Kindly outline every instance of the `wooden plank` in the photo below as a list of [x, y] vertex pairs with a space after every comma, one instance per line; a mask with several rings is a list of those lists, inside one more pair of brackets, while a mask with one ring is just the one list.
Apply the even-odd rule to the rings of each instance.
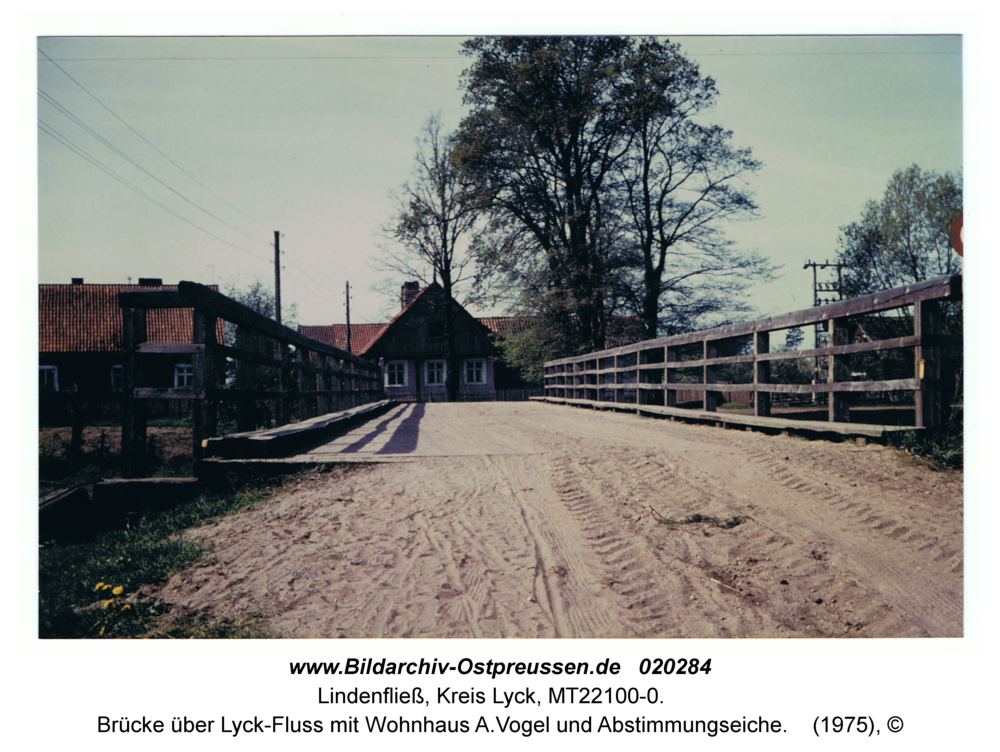
[[[921, 382], [920, 388], [915, 391], [915, 420], [917, 427], [936, 428], [942, 424], [944, 417], [944, 409], [940, 384], [942, 373], [941, 359], [942, 349], [938, 344], [923, 344], [915, 348], [914, 355], [915, 374]], [[914, 324], [916, 335], [929, 335], [928, 339], [936, 340], [941, 330], [941, 313], [939, 301], [922, 301], [916, 304], [914, 314]]]
[[[788, 393], [805, 394], [835, 392], [870, 392], [904, 390], [914, 390], [920, 387], [920, 379], [900, 379], [896, 380], [807, 384], [791, 384], [771, 383], [764, 387], [760, 384], [746, 383], [725, 383], [721, 382], [712, 384], [692, 383], [672, 383], [661, 385], [651, 384], [643, 385], [643, 389], [655, 390], [663, 388], [669, 391], [677, 390], [686, 391], [722, 391], [752, 392], [761, 389], [773, 393]], [[620, 388], [626, 385], [605, 385], [601, 388]]]
[[[754, 404], [756, 417], [768, 417], [771, 413], [771, 393], [765, 389], [771, 382], [771, 367], [769, 361], [757, 359], [753, 368], [754, 374], [754, 382], [756, 386]], [[754, 337], [754, 353], [757, 358], [768, 353], [770, 345], [770, 332], [757, 332]]]
[[[850, 354], [843, 353], [828, 357], [828, 374], [827, 381], [834, 386], [840, 383], [851, 381]], [[832, 422], [849, 422], [849, 403], [845, 392], [835, 390], [830, 393], [828, 404], [828, 420]], [[831, 346], [842, 346], [848, 344], [850, 336], [849, 319], [839, 317], [829, 320], [829, 334]]]
[[[208, 390], [221, 388], [221, 376], [216, 366], [216, 358], [211, 351], [216, 342], [216, 331], [217, 319], [214, 310], [198, 306], [193, 313], [193, 343], [204, 345], [205, 349], [192, 357], [194, 389], [206, 395]], [[218, 435], [218, 426], [216, 402], [203, 396], [196, 401], [193, 408], [192, 453], [195, 460], [200, 459], [204, 452], [203, 442], [209, 438]]]
[[752, 354], [744, 354], [746, 355], [706, 358], [691, 360], [678, 361], [668, 364], [668, 368], [687, 368], [711, 366], [745, 363], [753, 362], [756, 357]]
[[128, 478], [143, 477], [146, 473], [147, 433], [146, 402], [138, 396], [143, 380], [142, 356], [137, 352], [138, 346], [147, 340], [146, 310], [142, 308], [123, 308], [122, 312], [123, 318], [123, 390], [121, 450], [122, 454], [122, 476]]
[[768, 331], [825, 322], [834, 318], [842, 318], [901, 307], [922, 300], [953, 298], [960, 296], [962, 279], [960, 275], [953, 275], [903, 286], [873, 294], [785, 314], [681, 335], [659, 338], [616, 348], [546, 362], [546, 366], [562, 366], [590, 359], [616, 356], [658, 347], [675, 346], [747, 335], [760, 331]]
[[184, 301], [178, 289], [148, 288], [149, 289], [120, 291], [118, 295], [119, 307], [124, 309], [129, 308], [139, 309], [190, 308], [190, 304]]
[[378, 368], [372, 362], [308, 337], [280, 324], [227, 297], [202, 285], [193, 282], [181, 281], [178, 285], [178, 291], [187, 305], [214, 309], [220, 317], [238, 324], [242, 323], [250, 325], [273, 339], [296, 346], [300, 345], [315, 352], [322, 352], [340, 359], [354, 363], [366, 369]]
[[[764, 417], [686, 409], [651, 405], [633, 405], [637, 413], [655, 414], [691, 420], [711, 422], [716, 424], [750, 426], [783, 430], [791, 430], [824, 433], [834, 433], [851, 436], [865, 436], [879, 438], [885, 433], [916, 430], [911, 426], [894, 426], [854, 423], [833, 423], [822, 421], [810, 421], [787, 419], [776, 417]], [[531, 400], [604, 410], [611, 409], [622, 410], [623, 404], [603, 403], [588, 400], [548, 397], [532, 397]]]
[[205, 353], [205, 344], [179, 343], [153, 342], [145, 342], [138, 345], [136, 351], [140, 353], [149, 354], [184, 354]]
[[[245, 394], [255, 389], [257, 374], [256, 370], [257, 364], [256, 360], [244, 357], [236, 358], [235, 387], [243, 393], [238, 399], [237, 418], [237, 430], [241, 432], [253, 431], [257, 428], [256, 407], [256, 398]], [[236, 348], [231, 348], [244, 355], [250, 353], [255, 341], [255, 333], [253, 328], [245, 324], [238, 324], [236, 330]]]
[[205, 391], [191, 388], [162, 388], [140, 387], [132, 390], [134, 396], [137, 400], [158, 399], [194, 399], [196, 400], [205, 398]]
[[759, 359], [768, 360], [821, 357], [870, 352], [880, 352], [889, 350], [916, 346], [921, 343], [921, 337], [915, 335], [905, 337], [883, 340], [804, 350], [770, 353]]

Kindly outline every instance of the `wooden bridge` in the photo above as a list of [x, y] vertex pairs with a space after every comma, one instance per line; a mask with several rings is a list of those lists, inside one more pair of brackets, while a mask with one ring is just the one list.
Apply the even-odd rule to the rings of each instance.
[[[785, 430], [794, 429], [880, 437], [885, 431], [939, 427], [945, 411], [942, 324], [942, 302], [961, 299], [961, 277], [957, 274], [782, 315], [714, 328], [546, 362], [544, 401], [603, 409], [629, 410], [691, 420]], [[850, 395], [862, 393], [896, 393], [913, 391], [914, 423], [910, 426], [864, 424], [851, 421]], [[903, 378], [871, 380], [852, 371], [852, 357], [863, 354], [891, 352], [912, 349], [911, 374]], [[827, 395], [827, 420], [805, 421], [771, 415], [775, 395]], [[772, 346], [771, 333], [805, 325], [825, 326], [830, 344], [810, 349], [778, 350]], [[776, 383], [771, 365], [779, 360], [807, 358], [826, 360], [825, 373], [811, 383]], [[889, 338], [869, 337], [854, 342], [874, 313], [907, 325], [907, 334]], [[754, 415], [718, 412], [722, 391], [746, 393], [754, 404]], [[682, 390], [702, 393], [702, 410], [678, 407], [677, 393]], [[720, 379], [722, 369], [739, 371], [741, 366], [747, 378], [741, 381]]]
[[[942, 319], [942, 303], [961, 298], [961, 276], [950, 276], [786, 314], [633, 344], [546, 363], [543, 401], [763, 429], [809, 431], [878, 437], [887, 431], [940, 426], [945, 412]], [[383, 392], [381, 366], [297, 333], [202, 285], [182, 281], [176, 290], [139, 290], [120, 293], [124, 322], [123, 478], [136, 478], [144, 475], [146, 421], [142, 402], [147, 399], [180, 398], [195, 399], [193, 449], [195, 459], [288, 458], [392, 407]], [[851, 421], [850, 394], [913, 392], [913, 425], [905, 426]], [[146, 343], [144, 324], [147, 309], [168, 307], [193, 309], [194, 343]], [[194, 382], [191, 388], [152, 388], [142, 384], [143, 359], [152, 355], [190, 353], [194, 366]], [[852, 357], [901, 352], [912, 372], [904, 377], [874, 380], [852, 368]], [[824, 325], [830, 339], [826, 346], [789, 351], [772, 347], [772, 334], [792, 327]], [[776, 398], [795, 396], [826, 396], [826, 421], [804, 420], [774, 412]], [[810, 383], [783, 383], [774, 378], [773, 363], [788, 359], [825, 361], [824, 374]], [[723, 391], [745, 394], [753, 404], [753, 414], [719, 410]], [[677, 394], [684, 391], [702, 394], [701, 410], [678, 406]], [[220, 435], [220, 409], [235, 415], [235, 432]], [[898, 336], [872, 337], [874, 314]], [[232, 344], [218, 341], [218, 320], [223, 320]], [[271, 375], [261, 381], [259, 370]]]
[[[176, 289], [135, 290], [119, 293], [123, 317], [123, 425], [122, 436], [123, 478], [137, 478], [146, 475], [146, 401], [150, 399], [195, 399], [193, 422], [193, 457], [198, 460], [210, 453], [211, 439], [220, 436], [219, 408], [230, 408], [235, 415], [236, 433], [226, 446], [256, 437], [256, 445], [273, 454], [276, 447], [285, 447], [295, 435], [315, 434], [331, 428], [337, 420], [348, 420], [360, 413], [358, 408], [384, 399], [381, 366], [303, 335], [205, 286], [181, 281]], [[158, 308], [193, 308], [193, 343], [150, 343], [146, 336], [146, 311]], [[145, 359], [166, 354], [190, 354], [193, 365], [193, 384], [189, 387], [162, 388], [145, 386], [143, 378]], [[299, 430], [283, 428], [294, 421], [299, 424]], [[218, 341], [221, 321], [224, 341]]]

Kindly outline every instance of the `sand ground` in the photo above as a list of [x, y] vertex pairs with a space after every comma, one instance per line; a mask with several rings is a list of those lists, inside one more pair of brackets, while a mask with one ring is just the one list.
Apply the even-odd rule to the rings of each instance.
[[263, 612], [271, 629], [291, 638], [496, 637], [959, 637], [963, 629], [963, 493], [961, 477], [922, 469], [892, 449], [759, 434], [535, 403], [464, 403], [401, 406], [310, 454], [318, 459], [371, 461], [376, 464], [295, 478], [262, 507], [189, 532], [209, 544], [212, 552], [201, 563], [171, 578], [160, 594], [178, 613], [206, 613], [225, 618]]

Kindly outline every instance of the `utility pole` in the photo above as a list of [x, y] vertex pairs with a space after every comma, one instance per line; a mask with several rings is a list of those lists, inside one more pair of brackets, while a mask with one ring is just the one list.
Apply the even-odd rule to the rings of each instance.
[[274, 240], [275, 258], [274, 263], [275, 285], [275, 320], [280, 325], [282, 321], [281, 316], [280, 278], [280, 264], [279, 231], [274, 231]]
[[352, 353], [351, 340], [350, 309], [350, 290], [349, 281], [345, 283], [346, 313], [346, 319], [347, 323], [346, 328], [346, 349], [348, 353]]
[[[818, 307], [826, 303], [834, 302], [833, 298], [821, 298], [819, 293], [828, 292], [837, 292], [837, 300], [843, 300], [842, 273], [843, 262], [831, 263], [827, 260], [821, 263], [808, 261], [804, 264], [803, 269], [812, 267], [813, 273], [813, 306]], [[835, 267], [837, 271], [837, 282], [818, 282], [817, 269], [825, 269]], [[825, 332], [824, 324], [818, 323], [814, 325], [814, 347], [819, 348], [822, 343]], [[814, 360], [814, 374], [813, 383], [819, 383], [819, 360], [817, 356]], [[814, 392], [813, 397], [814, 402], [818, 399], [818, 394]]]

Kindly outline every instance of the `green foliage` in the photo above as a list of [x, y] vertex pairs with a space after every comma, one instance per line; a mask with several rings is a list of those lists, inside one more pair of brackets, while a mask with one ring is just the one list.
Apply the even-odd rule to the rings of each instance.
[[455, 136], [455, 157], [489, 209], [487, 227], [473, 246], [479, 266], [479, 282], [507, 290], [534, 314], [572, 318], [588, 350], [603, 349], [612, 316], [622, 311], [643, 319], [647, 337], [686, 331], [748, 309], [741, 293], [753, 279], [766, 279], [773, 269], [761, 256], [736, 250], [720, 231], [722, 221], [752, 218], [757, 210], [744, 179], [761, 166], [748, 149], [731, 146], [732, 133], [699, 117], [716, 102], [716, 84], [681, 54], [679, 46], [653, 39], [590, 37], [482, 37], [465, 42], [463, 52], [473, 60], [462, 81], [469, 112]]
[[544, 385], [544, 362], [577, 354], [583, 349], [574, 346], [579, 340], [579, 335], [568, 326], [555, 319], [538, 318], [538, 324], [523, 332], [510, 335], [497, 341], [504, 362], [508, 366], [516, 370], [524, 381], [535, 388]]
[[[232, 283], [225, 290], [225, 295], [234, 300], [246, 306], [255, 312], [275, 320], [275, 297], [274, 290], [258, 278], [255, 279], [242, 288]], [[297, 304], [283, 301], [282, 306], [282, 324], [293, 329], [297, 324]], [[228, 341], [230, 335], [228, 329], [226, 333]], [[236, 336], [233, 331], [232, 336]]]
[[141, 591], [142, 586], [158, 584], [196, 559], [205, 550], [201, 544], [183, 539], [179, 534], [183, 529], [211, 522], [221, 516], [252, 507], [270, 495], [266, 490], [254, 490], [223, 496], [205, 496], [151, 518], [139, 527], [105, 533], [92, 542], [69, 545], [49, 543], [39, 548], [39, 636], [44, 638], [123, 637], [144, 634], [152, 625], [153, 621], [167, 610], [167, 605]]
[[840, 228], [838, 260], [845, 264], [843, 284], [846, 297], [853, 297], [959, 272], [962, 260], [951, 250], [948, 235], [951, 222], [963, 210], [962, 174], [938, 174], [913, 165], [893, 174], [881, 199], [867, 201], [860, 220]]
[[936, 470], [962, 470], [964, 460], [964, 447], [961, 430], [957, 434], [953, 431], [927, 431], [911, 431], [893, 432], [888, 435], [892, 445], [904, 452], [919, 463]]

